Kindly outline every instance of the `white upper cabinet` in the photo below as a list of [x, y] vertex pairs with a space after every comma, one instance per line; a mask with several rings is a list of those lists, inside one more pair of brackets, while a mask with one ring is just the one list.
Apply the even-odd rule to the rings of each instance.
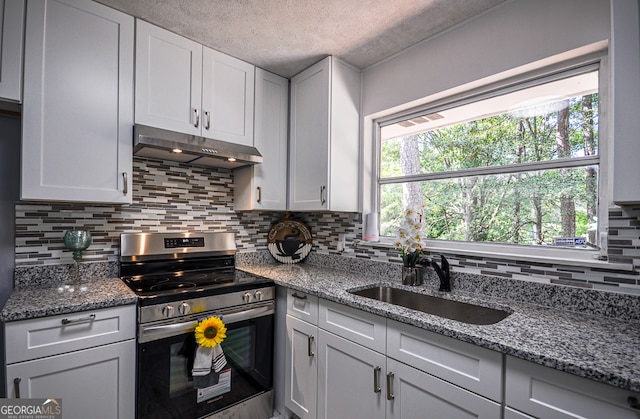
[[246, 145], [253, 146], [254, 92], [254, 66], [206, 47], [176, 34], [137, 19], [136, 28], [136, 77], [135, 100], [135, 123]]
[[118, 11], [88, 0], [43, 0], [28, 2], [26, 18], [24, 78], [21, 198], [25, 200], [44, 200], [119, 203], [131, 203], [133, 97], [134, 19]]
[[249, 146], [254, 146], [254, 66], [245, 62], [203, 46], [203, 74], [202, 85], [203, 89], [202, 102], [202, 130], [203, 136]]
[[7, 99], [13, 101], [20, 102], [21, 98], [22, 74], [23, 28], [24, 26], [24, 16], [25, 4], [24, 0], [0, 0], [0, 99]]
[[140, 20], [136, 20], [135, 121], [137, 123], [200, 136], [200, 115], [202, 84], [202, 45]]
[[640, 107], [640, 5], [637, 1], [611, 1], [612, 25], [611, 43], [612, 71], [611, 77], [613, 104], [613, 119], [612, 128], [614, 140], [613, 145], [614, 162], [613, 169], [613, 202], [619, 205], [636, 204], [640, 203], [640, 165], [637, 160], [640, 153], [640, 140], [638, 136], [640, 129], [640, 120], [637, 115]]
[[299, 210], [358, 211], [359, 153], [360, 72], [333, 57], [328, 57], [297, 75], [291, 81], [290, 143], [289, 180], [289, 210]]
[[234, 171], [234, 209], [239, 210], [286, 210], [287, 185], [288, 106], [289, 80], [256, 67], [255, 80], [255, 122], [254, 145], [261, 153], [264, 160], [262, 164], [247, 166], [239, 168]]

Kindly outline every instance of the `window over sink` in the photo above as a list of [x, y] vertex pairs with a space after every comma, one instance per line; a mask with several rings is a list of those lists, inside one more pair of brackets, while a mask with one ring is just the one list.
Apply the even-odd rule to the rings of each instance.
[[377, 187], [377, 204], [380, 215], [380, 234], [382, 238], [395, 236], [407, 207], [423, 207], [428, 245], [477, 246], [495, 246], [517, 248], [531, 246], [556, 255], [561, 251], [592, 253], [600, 248], [600, 233], [606, 225], [606, 163], [601, 154], [601, 111], [605, 105], [605, 95], [599, 95], [602, 76], [598, 62], [502, 84], [498, 88], [461, 99], [442, 101], [378, 120]]

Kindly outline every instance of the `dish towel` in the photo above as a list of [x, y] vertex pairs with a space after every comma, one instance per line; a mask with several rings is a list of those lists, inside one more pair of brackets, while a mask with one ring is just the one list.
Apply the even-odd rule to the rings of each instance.
[[196, 349], [192, 371], [195, 388], [205, 388], [218, 383], [219, 373], [227, 363], [224, 353], [220, 344], [219, 344], [212, 348], [206, 348], [198, 345]]
[[216, 373], [220, 372], [227, 362], [223, 351], [221, 345], [217, 345], [212, 348], [206, 348], [198, 345], [196, 349], [195, 357], [192, 371], [192, 375], [197, 376], [201, 376], [209, 374], [213, 368]]

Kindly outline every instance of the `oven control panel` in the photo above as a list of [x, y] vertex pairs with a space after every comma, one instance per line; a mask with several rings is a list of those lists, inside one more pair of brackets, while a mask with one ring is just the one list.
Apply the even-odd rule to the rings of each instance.
[[275, 289], [272, 285], [264, 288], [259, 288], [216, 295], [196, 298], [168, 303], [159, 304], [141, 307], [139, 313], [139, 319], [140, 323], [146, 323], [164, 319], [177, 318], [213, 310], [223, 310], [230, 307], [237, 307], [246, 305], [257, 304], [275, 299]]
[[178, 248], [203, 247], [204, 247], [204, 237], [190, 237], [186, 238], [164, 238], [164, 247], [169, 249]]

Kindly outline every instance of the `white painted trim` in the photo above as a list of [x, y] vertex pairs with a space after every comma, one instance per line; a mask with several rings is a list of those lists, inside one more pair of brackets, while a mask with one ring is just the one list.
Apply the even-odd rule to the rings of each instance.
[[[576, 266], [580, 267], [622, 271], [634, 271], [633, 264], [616, 263], [595, 259], [601, 254], [597, 251], [548, 248], [533, 246], [515, 246], [485, 243], [454, 242], [435, 240], [426, 240], [426, 250], [431, 253], [440, 253], [462, 255], [503, 260], [507, 262], [513, 262], [514, 260], [566, 266]], [[360, 240], [353, 240], [353, 246], [358, 248], [367, 247], [382, 247], [393, 249], [392, 239], [387, 237], [381, 237], [379, 242], [371, 242]]]

